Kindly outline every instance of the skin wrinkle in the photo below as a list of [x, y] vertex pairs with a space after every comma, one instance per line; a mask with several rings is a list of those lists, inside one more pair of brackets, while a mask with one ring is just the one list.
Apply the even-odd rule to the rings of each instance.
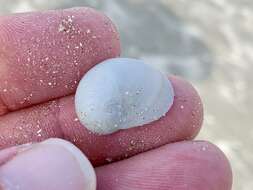
[[[53, 101], [54, 105], [53, 104], [54, 109], [57, 109], [55, 110], [54, 111], [54, 117], [53, 117], [56, 124], [54, 127], [57, 131], [58, 130], [57, 134], [62, 138], [65, 139], [65, 134], [64, 134], [60, 120], [60, 106], [59, 104], [60, 100], [58, 99]], [[49, 130], [51, 130], [50, 127]], [[49, 113], [50, 115], [50, 112]]]
[[62, 135], [63, 140], [64, 139], [67, 139], [66, 134], [65, 135], [64, 131], [62, 127], [63, 127], [63, 122], [62, 124], [60, 117], [61, 111], [60, 100], [62, 99], [58, 99], [57, 101], [56, 99], [57, 108], [55, 109], [57, 109], [56, 113], [56, 117], [55, 115], [58, 127], [59, 128]]
[[0, 92], [0, 116], [5, 114], [5, 113], [9, 112], [9, 111], [6, 105], [2, 100], [2, 96]]
[[[4, 92], [5, 94], [4, 89], [1, 88], [1, 84], [0, 86], [0, 116], [8, 112], [8, 110], [9, 112], [8, 107], [4, 98], [4, 94], [3, 96]], [[8, 72], [4, 63], [3, 52], [1, 51], [3, 51], [1, 47], [0, 48], [0, 79], [1, 81], [1, 76], [3, 76], [3, 74]], [[1, 42], [1, 38], [2, 34], [1, 33], [1, 29], [0, 31], [0, 44], [2, 44]], [[1, 27], [1, 22], [0, 25]], [[2, 80], [1, 82], [3, 82]]]

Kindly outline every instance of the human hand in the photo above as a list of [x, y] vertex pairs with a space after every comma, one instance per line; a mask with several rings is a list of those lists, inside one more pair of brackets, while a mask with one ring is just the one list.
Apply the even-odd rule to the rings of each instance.
[[[43, 190], [85, 189], [90, 190], [95, 189], [95, 170], [97, 178], [97, 189], [106, 190], [140, 190], [144, 189], [173, 190], [227, 190], [231, 188], [232, 175], [228, 161], [220, 150], [210, 143], [203, 141], [192, 141], [201, 128], [203, 116], [203, 110], [201, 101], [197, 93], [189, 83], [176, 77], [169, 77], [175, 92], [175, 99], [172, 107], [166, 115], [159, 120], [143, 126], [121, 131], [105, 136], [93, 134], [80, 124], [75, 113], [73, 96], [80, 78], [93, 66], [106, 59], [119, 56], [120, 52], [119, 38], [116, 29], [108, 18], [91, 9], [77, 8], [61, 11], [49, 11], [41, 13], [27, 13], [0, 17], [0, 148], [5, 150], [0, 151], [0, 189]], [[90, 165], [86, 157], [91, 161], [95, 169]], [[45, 140], [49, 138], [61, 138], [67, 140], [53, 139]], [[77, 146], [79, 150], [67, 141], [71, 142]]]

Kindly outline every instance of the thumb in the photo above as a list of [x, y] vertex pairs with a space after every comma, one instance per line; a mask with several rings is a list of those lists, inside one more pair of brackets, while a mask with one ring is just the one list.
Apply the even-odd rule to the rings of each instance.
[[87, 158], [82, 154], [80, 150], [70, 143], [66, 141], [58, 139], [50, 139], [41, 143], [25, 145], [14, 147], [0, 151], [0, 190], [67, 190], [71, 189], [76, 190], [96, 190], [96, 178], [94, 170]]

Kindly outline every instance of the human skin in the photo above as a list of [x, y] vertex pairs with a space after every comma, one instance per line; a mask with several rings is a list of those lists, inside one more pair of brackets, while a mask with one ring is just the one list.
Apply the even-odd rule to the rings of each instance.
[[[84, 126], [80, 124], [75, 113], [74, 104], [74, 94], [81, 77], [93, 66], [106, 59], [120, 56], [120, 47], [119, 36], [114, 26], [106, 16], [92, 9], [82, 8], [75, 8], [62, 11], [53, 11], [19, 14], [0, 17], [0, 148], [2, 149], [32, 142], [40, 142], [50, 138], [60, 138], [70, 141], [80, 149], [89, 159], [96, 169], [98, 189], [105, 190], [115, 190], [119, 189], [128, 190], [156, 189], [163, 190], [167, 189], [180, 190], [186, 189], [195, 190], [231, 190], [232, 176], [228, 161], [222, 152], [214, 145], [205, 141], [192, 141], [201, 128], [203, 117], [203, 107], [199, 96], [194, 88], [187, 82], [175, 76], [167, 77], [172, 83], [175, 93], [175, 99], [172, 107], [165, 116], [155, 122], [131, 129], [123, 130], [104, 136], [91, 133]], [[18, 153], [16, 148], [11, 148], [0, 155], [0, 160], [3, 165]]]

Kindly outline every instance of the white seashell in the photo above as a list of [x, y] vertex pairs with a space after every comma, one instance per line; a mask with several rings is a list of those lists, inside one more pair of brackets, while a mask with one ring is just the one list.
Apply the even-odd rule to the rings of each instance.
[[174, 90], [168, 78], [150, 66], [139, 60], [126, 58], [117, 58], [107, 60], [97, 65], [90, 70], [86, 74], [80, 82], [76, 92], [75, 101], [76, 112], [79, 119], [82, 124], [91, 131], [100, 134], [109, 134], [121, 129], [126, 129], [143, 125], [149, 123], [158, 119], [165, 115], [172, 106], [174, 98]]

